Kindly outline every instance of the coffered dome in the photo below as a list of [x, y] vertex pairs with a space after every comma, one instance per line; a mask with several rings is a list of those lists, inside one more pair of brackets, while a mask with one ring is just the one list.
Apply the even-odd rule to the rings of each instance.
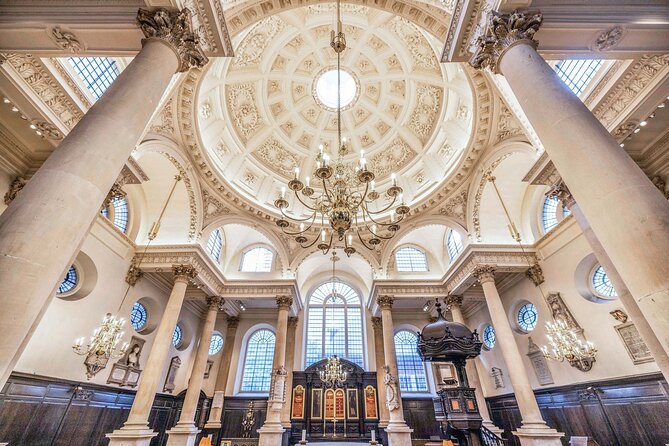
[[[235, 58], [214, 60], [200, 85], [198, 101], [198, 122], [201, 138], [210, 160], [227, 183], [260, 206], [271, 210], [282, 186], [294, 176], [295, 167], [299, 167], [303, 177], [312, 175], [319, 144], [324, 144], [326, 152], [334, 153], [337, 139], [336, 102], [336, 55], [329, 45], [334, 16], [333, 5], [313, 5], [268, 17], [237, 37]], [[341, 60], [343, 134], [350, 142], [346, 160], [353, 166], [363, 149], [380, 191], [386, 189], [392, 172], [396, 172], [408, 202], [421, 199], [448, 177], [468, 144], [472, 130], [472, 93], [465, 71], [457, 64], [439, 64], [438, 53], [441, 43], [406, 20], [388, 13], [363, 6], [345, 5], [343, 19], [347, 45]], [[291, 212], [300, 214], [300, 202], [291, 204]]]

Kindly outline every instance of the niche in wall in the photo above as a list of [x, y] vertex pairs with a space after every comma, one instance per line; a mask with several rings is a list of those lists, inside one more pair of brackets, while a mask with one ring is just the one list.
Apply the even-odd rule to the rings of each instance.
[[68, 301], [74, 301], [79, 300], [89, 295], [95, 287], [97, 283], [98, 277], [97, 269], [92, 259], [81, 250], [77, 255], [72, 265], [75, 269], [77, 274], [77, 283], [75, 287], [67, 292], [61, 294], [57, 293], [56, 296], [60, 299]]

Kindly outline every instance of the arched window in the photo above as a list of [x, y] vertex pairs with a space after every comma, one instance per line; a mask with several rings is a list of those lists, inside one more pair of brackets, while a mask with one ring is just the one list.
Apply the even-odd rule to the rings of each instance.
[[483, 342], [484, 346], [488, 349], [492, 349], [496, 342], [496, 333], [492, 325], [487, 324], [483, 330]]
[[73, 264], [67, 272], [65, 277], [61, 283], [57, 291], [57, 294], [64, 294], [74, 290], [78, 283], [79, 279], [78, 274], [76, 269]]
[[130, 315], [130, 321], [132, 326], [135, 331], [139, 331], [145, 328], [148, 318], [148, 313], [145, 306], [141, 302], [136, 302], [133, 306]]
[[109, 207], [101, 209], [101, 214], [105, 217], [112, 220], [114, 224], [121, 232], [126, 233], [129, 217], [128, 203], [126, 197], [115, 196], [112, 201]]
[[568, 208], [562, 206], [558, 198], [554, 197], [546, 197], [543, 204], [542, 215], [542, 224], [543, 228], [546, 233], [552, 229], [562, 220], [570, 214], [570, 212]]
[[591, 281], [594, 292], [601, 297], [610, 299], [618, 296], [616, 291], [608, 276], [602, 266], [598, 265], [593, 271]]
[[260, 329], [252, 334], [247, 344], [243, 373], [242, 378], [241, 391], [246, 392], [268, 392], [270, 387], [273, 359], [276, 337], [274, 333], [267, 329]]
[[218, 333], [214, 333], [212, 336], [208, 353], [210, 356], [216, 354], [222, 349], [224, 341], [222, 336]]
[[462, 240], [460, 234], [452, 229], [449, 229], [447, 240], [447, 248], [450, 261], [454, 261], [463, 249]]
[[517, 323], [519, 328], [526, 333], [532, 332], [536, 327], [538, 320], [538, 313], [534, 304], [528, 302], [524, 304], [518, 309], [517, 318]]
[[207, 251], [212, 258], [218, 262], [220, 258], [222, 247], [222, 237], [220, 229], [216, 229], [211, 233], [207, 243]]
[[240, 269], [241, 272], [269, 272], [272, 270], [273, 256], [273, 252], [267, 248], [259, 246], [244, 252]]
[[181, 326], [182, 325], [177, 324], [175, 327], [172, 338], [172, 342], [175, 347], [177, 348], [181, 345], [183, 338], [183, 330]]
[[395, 333], [394, 340], [397, 359], [398, 374], [400, 385], [401, 392], [429, 392], [424, 364], [418, 354], [417, 346], [418, 338], [416, 334], [407, 330], [402, 330]]
[[322, 359], [337, 355], [363, 367], [362, 314], [360, 298], [357, 292], [345, 283], [329, 281], [318, 287], [310, 296], [308, 309], [306, 355], [306, 367]]
[[426, 272], [428, 269], [426, 255], [423, 251], [415, 247], [406, 246], [398, 249], [395, 253], [396, 271], [401, 272]]
[[70, 64], [75, 70], [90, 92], [94, 95], [98, 100], [119, 74], [120, 73], [115, 60], [105, 57], [70, 57], [68, 60]]

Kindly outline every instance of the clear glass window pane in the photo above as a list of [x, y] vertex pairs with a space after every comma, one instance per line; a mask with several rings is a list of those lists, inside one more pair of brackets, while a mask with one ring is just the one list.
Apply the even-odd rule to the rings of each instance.
[[604, 297], [617, 297], [617, 293], [603, 267], [600, 264], [595, 270], [593, 274], [592, 281], [593, 287], [597, 294]]
[[148, 317], [147, 311], [144, 305], [138, 302], [136, 302], [131, 309], [130, 320], [132, 326], [135, 331], [142, 330], [146, 325]]
[[59, 287], [57, 293], [62, 294], [69, 292], [75, 288], [79, 280], [77, 271], [75, 267], [71, 266], [66, 274], [65, 278], [64, 278]]
[[214, 355], [216, 354], [222, 349], [224, 341], [222, 336], [218, 333], [214, 333], [212, 336], [211, 340], [208, 354], [210, 355]]
[[90, 92], [98, 99], [99, 99], [120, 73], [115, 60], [104, 57], [71, 57], [67, 60], [83, 81]]
[[401, 392], [429, 392], [424, 364], [418, 354], [417, 347], [418, 338], [416, 334], [406, 330], [403, 330], [396, 333], [394, 339], [397, 359], [398, 373]]
[[598, 72], [602, 65], [603, 60], [591, 59], [568, 59], [559, 61], [555, 67], [556, 72], [560, 78], [576, 95], [580, 95], [586, 88]]
[[241, 390], [245, 392], [269, 392], [271, 379], [273, 358], [276, 338], [274, 333], [266, 329], [262, 329], [255, 332], [250, 338], [247, 345], [242, 380]]
[[483, 342], [485, 346], [489, 349], [493, 348], [496, 342], [496, 334], [494, 328], [492, 327], [493, 326], [488, 324], [484, 329], [483, 334]]
[[519, 310], [517, 316], [517, 321], [519, 326], [523, 331], [528, 332], [532, 331], [536, 327], [538, 320], [538, 313], [534, 304], [530, 303], [525, 303]]
[[222, 248], [222, 237], [220, 229], [215, 229], [211, 234], [208, 240], [207, 245], [207, 251], [212, 258], [217, 261], [220, 261], [220, 256]]
[[114, 224], [121, 232], [125, 233], [127, 229], [129, 215], [127, 199], [124, 197], [115, 197], [112, 201], [112, 205], [114, 209]]
[[395, 257], [396, 261], [396, 270], [399, 272], [427, 272], [427, 260], [424, 252], [414, 247], [402, 247], [396, 251]]
[[181, 325], [177, 324], [173, 333], [172, 340], [172, 342], [175, 347], [179, 347], [183, 339], [183, 331]]
[[243, 272], [270, 272], [271, 270], [273, 258], [273, 252], [266, 248], [262, 247], [256, 247], [244, 253], [240, 270]]
[[459, 255], [463, 248], [462, 242], [460, 234], [456, 231], [449, 229], [447, 240], [447, 247], [449, 258], [451, 262]]

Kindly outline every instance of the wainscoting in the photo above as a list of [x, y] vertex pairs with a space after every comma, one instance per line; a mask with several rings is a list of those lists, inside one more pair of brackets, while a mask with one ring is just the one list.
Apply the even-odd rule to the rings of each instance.
[[428, 440], [431, 436], [440, 435], [439, 430], [439, 426], [436, 419], [433, 400], [431, 398], [425, 399], [409, 399], [403, 398], [402, 401], [404, 417], [407, 425], [413, 429], [412, 439], [423, 440]]
[[[567, 445], [571, 436], [590, 436], [602, 446], [661, 446], [669, 443], [669, 387], [659, 373], [650, 375], [565, 386], [535, 391], [542, 414], [549, 426], [565, 433], [563, 444]], [[505, 395], [487, 399], [492, 419], [497, 426], [505, 430], [504, 438], [510, 439], [510, 445], [520, 445], [510, 432], [520, 426], [521, 418], [514, 395]]]
[[[91, 446], [108, 444], [105, 434], [119, 428], [127, 418], [134, 398], [134, 392], [129, 390], [22, 374], [13, 374], [0, 393], [0, 442], [7, 442], [11, 446]], [[157, 395], [150, 414], [149, 422], [150, 428], [160, 433], [151, 441], [151, 446], [163, 446], [166, 441], [165, 431], [175, 424], [178, 418], [183, 400], [183, 395]], [[208, 410], [210, 401], [202, 394], [196, 418], [201, 421], [200, 415]]]

